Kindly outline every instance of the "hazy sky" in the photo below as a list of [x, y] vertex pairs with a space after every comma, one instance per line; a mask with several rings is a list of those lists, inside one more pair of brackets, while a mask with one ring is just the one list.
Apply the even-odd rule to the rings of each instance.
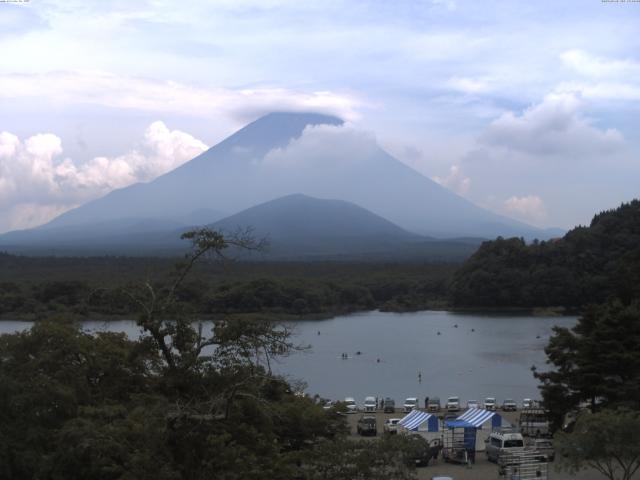
[[361, 129], [375, 134], [377, 141], [399, 159], [478, 204], [539, 226], [568, 227], [589, 221], [594, 212], [640, 196], [640, 141], [638, 137], [640, 88], [640, 3], [594, 0], [534, 0], [313, 1], [230, 0], [210, 2], [32, 0], [27, 3], [0, 3], [0, 231], [38, 224], [67, 209], [134, 181], [147, 181], [185, 161], [263, 113], [276, 110], [322, 111], [339, 114]]

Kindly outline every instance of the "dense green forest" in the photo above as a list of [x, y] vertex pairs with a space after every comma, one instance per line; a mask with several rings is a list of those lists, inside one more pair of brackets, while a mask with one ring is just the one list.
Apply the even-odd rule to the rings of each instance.
[[616, 209], [597, 214], [588, 227], [580, 226], [570, 231], [562, 239], [526, 244], [524, 240], [516, 238], [500, 239], [482, 244], [478, 251], [456, 272], [450, 287], [450, 298], [454, 306], [499, 307], [543, 307], [556, 306], [579, 308], [591, 303], [601, 303], [612, 297], [620, 298], [625, 301], [640, 295], [640, 201], [635, 200]]
[[[214, 317], [219, 314], [267, 313], [277, 317], [296, 316], [328, 316], [340, 313], [377, 308], [395, 311], [415, 310], [446, 305], [448, 285], [453, 273], [459, 265], [446, 263], [414, 263], [282, 262], [208, 261], [196, 265], [189, 279], [181, 285], [177, 293], [182, 301], [201, 317]], [[130, 286], [149, 281], [159, 287], [177, 259], [159, 258], [94, 257], [29, 257], [0, 254], [0, 318], [34, 319], [53, 314], [72, 314], [75, 318], [98, 317], [132, 317], [136, 309], [126, 294]]]

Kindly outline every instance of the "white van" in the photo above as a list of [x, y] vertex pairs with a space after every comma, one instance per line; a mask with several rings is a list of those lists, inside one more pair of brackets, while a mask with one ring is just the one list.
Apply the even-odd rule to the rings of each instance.
[[356, 413], [358, 409], [355, 399], [352, 397], [346, 397], [344, 401], [345, 404], [347, 409], [347, 413]]
[[375, 397], [371, 396], [367, 396], [365, 399], [364, 404], [364, 411], [367, 412], [375, 412], [377, 407], [377, 401]]
[[485, 410], [494, 411], [496, 410], [496, 398], [494, 397], [486, 397], [484, 401], [484, 408]]
[[407, 413], [412, 411], [413, 410], [418, 408], [418, 399], [415, 397], [407, 397], [405, 401], [403, 407], [404, 412]]
[[505, 430], [494, 430], [485, 441], [485, 450], [488, 461], [492, 461], [497, 462], [501, 454], [506, 453], [513, 453], [521, 451], [524, 451], [524, 440], [522, 434], [512, 429], [507, 429]]
[[449, 397], [446, 404], [446, 408], [448, 412], [456, 412], [460, 411], [460, 401], [459, 397], [455, 396], [451, 396], [453, 397]]

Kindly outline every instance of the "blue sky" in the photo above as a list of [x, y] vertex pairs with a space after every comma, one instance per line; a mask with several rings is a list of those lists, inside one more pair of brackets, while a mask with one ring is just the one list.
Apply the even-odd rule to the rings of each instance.
[[640, 143], [637, 137], [640, 87], [640, 3], [593, 0], [544, 1], [428, 0], [405, 2], [366, 1], [230, 1], [200, 2], [33, 0], [27, 3], [0, 3], [0, 231], [36, 225], [69, 208], [136, 181], [147, 181], [183, 162], [260, 115], [275, 110], [312, 110], [340, 114], [358, 128], [375, 134], [378, 142], [402, 161], [481, 206], [541, 226], [569, 227], [589, 221], [593, 213], [640, 195]]

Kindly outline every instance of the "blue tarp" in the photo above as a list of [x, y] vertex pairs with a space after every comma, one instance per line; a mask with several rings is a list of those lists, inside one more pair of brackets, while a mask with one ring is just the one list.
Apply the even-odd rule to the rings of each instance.
[[456, 419], [456, 420], [447, 421], [446, 423], [446, 427], [451, 428], [466, 428], [475, 427], [475, 425], [463, 420]]

